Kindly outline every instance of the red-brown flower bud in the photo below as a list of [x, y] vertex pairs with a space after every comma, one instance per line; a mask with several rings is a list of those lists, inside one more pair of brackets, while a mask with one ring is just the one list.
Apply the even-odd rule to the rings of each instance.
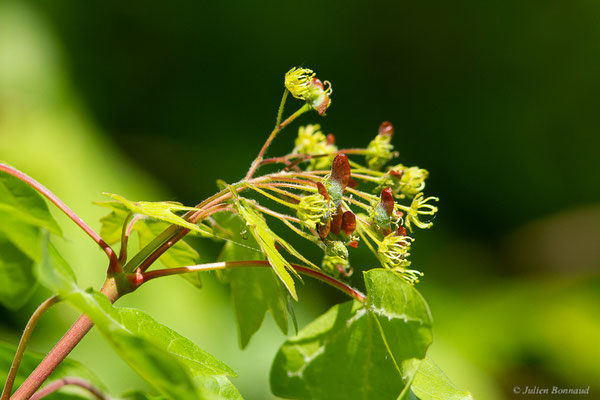
[[335, 136], [332, 134], [328, 134], [326, 138], [327, 144], [331, 145], [335, 144]]
[[379, 128], [378, 135], [385, 136], [393, 136], [394, 130], [393, 126], [390, 121], [386, 121], [382, 123], [381, 124]]
[[336, 182], [339, 186], [340, 185], [342, 190], [346, 188], [350, 180], [351, 171], [348, 158], [345, 154], [338, 154], [334, 159], [332, 164], [331, 175], [332, 180]]
[[390, 175], [399, 179], [403, 176], [404, 172], [404, 171], [400, 169], [398, 170], [390, 170], [389, 173]]
[[341, 227], [345, 233], [349, 236], [353, 233], [356, 228], [356, 218], [354, 214], [350, 211], [345, 211], [342, 217], [342, 220]]
[[327, 190], [324, 185], [320, 182], [317, 182], [317, 187], [319, 195], [320, 193], [324, 198], [325, 200], [329, 200], [330, 198]]
[[317, 228], [319, 235], [319, 236], [321, 239], [325, 239], [328, 235], [330, 231], [330, 223], [328, 220], [327, 223], [323, 224], [317, 224]]
[[388, 187], [381, 192], [381, 201], [380, 203], [383, 209], [389, 218], [393, 217], [394, 209], [394, 202], [393, 193], [392, 189]]
[[331, 233], [338, 235], [340, 232], [342, 228], [343, 219], [343, 215], [341, 210], [341, 206], [339, 206], [337, 210], [335, 215], [332, 217], [331, 224]]
[[352, 240], [354, 241], [349, 242], [348, 245], [349, 246], [353, 248], [357, 248], [358, 246], [358, 241], [356, 240]]
[[399, 227], [398, 228], [396, 234], [398, 236], [407, 236], [407, 232], [405, 227], [401, 226]]

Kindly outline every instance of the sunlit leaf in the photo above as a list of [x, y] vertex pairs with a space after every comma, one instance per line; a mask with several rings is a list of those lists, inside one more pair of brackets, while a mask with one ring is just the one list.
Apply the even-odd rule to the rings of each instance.
[[0, 211], [0, 232], [31, 260], [38, 261], [41, 255], [40, 239], [41, 235], [40, 228], [37, 226], [29, 224], [18, 215]]
[[438, 366], [430, 358], [426, 358], [421, 364], [411, 386], [411, 390], [419, 400], [473, 400], [473, 396], [469, 392], [460, 390], [456, 387]]
[[277, 249], [276, 244], [278, 244], [285, 248], [288, 252], [314, 268], [318, 268], [299, 253], [290, 245], [271, 230], [266, 223], [265, 219], [244, 199], [237, 199], [236, 204], [239, 215], [246, 223], [249, 230], [268, 260], [273, 269], [288, 290], [292, 297], [297, 301], [297, 296], [293, 279], [288, 272], [289, 271], [299, 278], [299, 275]]
[[[100, 233], [101, 237], [109, 244], [113, 244], [120, 241], [123, 224], [129, 213], [129, 209], [121, 203], [112, 201], [110, 202], [96, 202], [95, 204], [113, 209], [110, 213], [99, 220], [102, 222]], [[182, 267], [197, 264], [199, 259], [198, 253], [187, 243], [183, 240], [179, 240], [162, 255], [158, 259], [165, 267], [172, 268]], [[167, 228], [171, 224], [146, 217], [136, 221], [133, 227], [134, 231], [138, 232], [140, 250], [144, 247]], [[182, 274], [180, 276], [197, 287], [202, 287], [199, 274]]]
[[198, 210], [196, 208], [184, 206], [178, 203], [170, 202], [149, 202], [145, 201], [133, 202], [128, 200], [122, 196], [115, 194], [105, 193], [110, 197], [120, 202], [128, 208], [132, 213], [144, 215], [152, 218], [180, 226], [202, 234], [206, 234], [206, 228], [189, 222], [174, 212]]
[[[288, 322], [285, 308], [284, 299], [278, 285], [278, 281], [272, 270], [265, 268], [234, 268], [234, 269], [219, 271], [231, 285], [232, 301], [238, 329], [240, 346], [245, 348], [253, 335], [257, 332], [263, 322], [266, 311], [269, 310], [283, 333], [287, 333], [288, 327]], [[265, 256], [256, 249], [260, 248], [252, 236], [244, 240], [240, 233], [245, 228], [242, 220], [236, 216], [218, 218], [219, 224], [230, 230], [232, 241], [226, 243], [219, 258], [223, 261], [258, 260], [264, 260]], [[243, 243], [244, 247], [238, 244]], [[288, 293], [283, 293], [286, 297]]]
[[414, 288], [390, 271], [377, 269], [364, 272], [368, 296], [367, 306], [355, 301], [336, 305], [285, 343], [276, 355], [271, 372], [270, 380], [273, 394], [290, 399], [387, 399], [406, 398], [410, 392], [410, 384], [432, 340], [430, 313], [425, 301]]
[[12, 309], [17, 309], [26, 303], [36, 288], [36, 280], [33, 271], [34, 261], [27, 256], [0, 232], [0, 303], [6, 307]]
[[61, 235], [61, 230], [55, 220], [50, 213], [46, 202], [42, 196], [33, 188], [19, 179], [5, 172], [0, 171], [0, 221], [3, 221], [5, 215], [12, 214], [32, 225], [45, 228], [54, 234]]
[[[80, 363], [67, 358], [61, 362], [50, 376], [46, 382], [48, 382], [65, 377], [78, 377], [84, 379], [103, 391], [107, 390], [94, 373]], [[45, 354], [27, 350], [23, 357], [14, 383], [13, 390], [16, 390], [42, 360]], [[0, 382], [5, 382], [16, 351], [16, 346], [5, 342], [0, 341]], [[56, 396], [52, 397], [49, 396], [48, 399], [56, 399], [65, 392], [74, 393], [66, 388], [58, 392]], [[90, 398], [87, 396], [75, 396], [74, 394], [72, 398], [82, 399]]]

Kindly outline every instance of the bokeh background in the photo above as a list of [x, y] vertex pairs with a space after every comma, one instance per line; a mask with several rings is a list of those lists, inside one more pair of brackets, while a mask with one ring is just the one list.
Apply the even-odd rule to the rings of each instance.
[[[600, 165], [598, 161], [600, 116], [600, 2], [591, 1], [552, 1], [316, 2], [133, 2], [0, 1], [0, 158], [39, 179], [96, 228], [104, 211], [90, 204], [105, 191], [140, 200], [177, 200], [191, 205], [214, 192], [216, 178], [232, 182], [242, 177], [272, 126], [283, 87], [283, 74], [292, 66], [308, 66], [334, 85], [333, 104], [325, 119], [315, 114], [303, 117], [301, 123], [317, 123], [336, 135], [340, 147], [363, 146], [375, 135], [380, 121], [391, 120], [396, 128], [395, 142], [402, 162], [427, 168], [431, 174], [425, 193], [440, 196], [440, 211], [433, 230], [418, 233], [412, 263], [426, 274], [419, 286], [433, 311], [435, 340], [430, 353], [455, 382], [482, 400], [513, 399], [513, 386], [591, 388], [589, 398], [600, 398]], [[179, 278], [162, 279], [121, 300], [120, 304], [142, 308], [232, 366], [241, 375], [233, 381], [247, 399], [269, 399], [268, 374], [271, 360], [284, 338], [269, 318], [245, 351], [239, 350], [228, 289], [209, 276], [200, 292]], [[93, 331], [74, 352], [72, 357], [90, 366], [115, 393], [146, 386]], [[83, 286], [100, 286], [105, 267], [104, 255], [59, 213], [67, 239], [57, 244], [65, 251]], [[307, 279], [297, 309], [301, 326], [344, 297]], [[30, 347], [46, 352], [76, 317], [67, 306], [59, 305], [41, 322]], [[41, 288], [23, 311], [0, 310], [0, 339], [16, 342], [28, 315], [47, 294]], [[292, 148], [297, 123], [278, 138], [268, 154], [285, 154]], [[360, 252], [352, 259], [356, 268], [373, 265], [375, 260]], [[210, 260], [218, 251], [213, 243], [193, 243]]]

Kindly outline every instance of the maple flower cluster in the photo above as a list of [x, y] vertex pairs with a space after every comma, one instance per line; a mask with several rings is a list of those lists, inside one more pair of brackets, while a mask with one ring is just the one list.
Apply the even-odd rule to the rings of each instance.
[[[315, 232], [315, 240], [325, 250], [321, 267], [330, 274], [345, 276], [351, 274], [348, 247], [356, 247], [362, 242], [373, 252], [383, 267], [393, 270], [410, 283], [417, 283], [422, 273], [408, 267], [412, 264], [408, 258], [414, 238], [408, 235], [414, 228], [425, 229], [430, 228], [437, 209], [432, 203], [439, 200], [435, 197], [424, 197], [423, 191], [428, 172], [418, 167], [407, 167], [400, 163], [381, 172], [385, 165], [397, 155], [391, 142], [394, 127], [388, 122], [383, 122], [377, 135], [361, 154], [365, 156], [366, 166], [350, 161], [346, 155], [334, 148], [325, 149], [330, 144], [317, 126], [311, 125], [299, 129], [294, 153], [303, 153], [309, 156], [321, 155], [322, 157], [308, 159], [308, 170], [323, 166], [315, 163], [315, 159], [327, 163], [332, 158], [330, 172], [316, 182], [316, 193], [303, 196], [300, 200], [297, 215], [304, 225]], [[352, 208], [359, 208], [360, 212], [355, 213]], [[402, 200], [409, 200], [408, 204], [402, 204]]]

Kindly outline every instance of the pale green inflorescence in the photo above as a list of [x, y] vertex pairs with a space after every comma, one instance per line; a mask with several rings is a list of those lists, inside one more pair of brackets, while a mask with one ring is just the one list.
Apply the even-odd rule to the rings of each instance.
[[338, 149], [333, 143], [329, 143], [326, 137], [321, 130], [318, 124], [302, 126], [299, 129], [294, 148], [292, 153], [311, 155], [315, 155], [332, 154], [325, 157], [319, 157], [310, 159], [309, 170], [315, 170], [328, 169], [331, 165], [333, 159]]
[[297, 208], [297, 215], [304, 225], [312, 229], [315, 229], [317, 223], [323, 222], [329, 219], [331, 215], [335, 212], [335, 205], [330, 200], [326, 200], [321, 194], [317, 193], [302, 197]]
[[294, 67], [285, 74], [285, 86], [294, 97], [303, 100], [307, 100], [309, 97], [311, 88], [315, 74], [313, 71], [307, 68], [298, 68]]
[[425, 198], [424, 197], [423, 193], [419, 193], [413, 198], [410, 208], [403, 208], [407, 214], [405, 219], [407, 228], [410, 229], [412, 224], [421, 229], [429, 229], [434, 224], [431, 221], [427, 222], [421, 221], [420, 215], [426, 215], [433, 216], [439, 209], [431, 204], [428, 204], [429, 201], [438, 201], [439, 199], [433, 196]]
[[391, 187], [395, 194], [399, 194], [412, 197], [425, 189], [425, 182], [428, 177], [429, 173], [427, 170], [415, 166], [411, 167], [407, 167], [402, 164], [399, 164], [395, 166], [388, 169], [390, 170], [382, 177], [381, 187]]
[[331, 104], [332, 87], [328, 81], [323, 82], [327, 85], [327, 89], [322, 82], [315, 77], [315, 73], [311, 70], [307, 68], [297, 68], [295, 67], [286, 73], [284, 82], [287, 90], [291, 93], [293, 97], [306, 101], [309, 106], [323, 116], [327, 109]]
[[394, 232], [386, 236], [379, 245], [378, 250], [378, 254], [383, 266], [392, 270], [400, 275], [411, 284], [417, 283], [419, 281], [419, 277], [423, 275], [421, 272], [405, 268], [412, 264], [407, 258], [410, 254], [409, 252], [411, 244], [413, 240], [411, 237], [398, 235]]
[[394, 157], [393, 149], [395, 149], [391, 143], [391, 136], [387, 135], [377, 135], [369, 144], [367, 147], [368, 155], [367, 153], [366, 160], [368, 165], [370, 169], [376, 170], [380, 170], [386, 163]]

